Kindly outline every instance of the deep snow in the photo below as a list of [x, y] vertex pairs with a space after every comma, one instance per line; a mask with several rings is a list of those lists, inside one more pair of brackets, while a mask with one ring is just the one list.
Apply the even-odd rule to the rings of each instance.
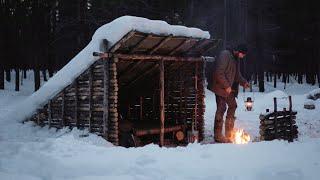
[[[102, 179], [135, 179], [139, 180], [160, 179], [204, 179], [212, 179], [277, 180], [299, 180], [304, 179], [308, 180], [319, 179], [320, 161], [320, 114], [319, 110], [320, 100], [315, 101], [317, 110], [303, 110], [303, 105], [309, 91], [317, 88], [315, 86], [301, 85], [293, 83], [288, 85], [284, 92], [282, 83], [277, 90], [266, 84], [267, 93], [240, 93], [238, 100], [238, 105], [236, 126], [246, 129], [253, 136], [257, 136], [259, 123], [258, 115], [267, 108], [272, 108], [272, 96], [284, 97], [288, 94], [293, 96], [294, 109], [298, 111], [299, 140], [293, 143], [288, 143], [284, 141], [258, 142], [245, 145], [223, 144], [191, 144], [186, 147], [170, 148], [160, 148], [155, 145], [150, 145], [140, 148], [129, 148], [115, 147], [101, 138], [83, 131], [63, 129], [58, 131], [55, 129], [41, 128], [31, 123], [22, 124], [11, 120], [12, 112], [19, 113], [15, 106], [26, 98], [32, 92], [33, 84], [28, 80], [33, 80], [31, 73], [19, 92], [14, 92], [13, 84], [6, 83], [6, 90], [0, 90], [0, 180], [18, 180], [22, 179], [29, 180], [36, 180], [77, 179], [81, 180]], [[206, 141], [210, 141], [213, 125], [213, 116], [215, 109], [215, 98], [211, 92], [206, 91], [206, 111], [205, 115], [206, 129]], [[247, 95], [255, 98], [254, 111], [248, 112], [244, 110], [243, 100]], [[283, 107], [287, 106], [287, 100], [283, 99], [281, 103]]]

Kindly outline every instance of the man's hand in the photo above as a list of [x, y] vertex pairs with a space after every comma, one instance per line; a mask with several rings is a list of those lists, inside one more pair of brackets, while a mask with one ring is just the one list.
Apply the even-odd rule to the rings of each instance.
[[244, 89], [250, 88], [250, 84], [247, 82], [246, 82], [243, 87], [246, 88]]
[[232, 91], [231, 87], [228, 87], [226, 90], [226, 91], [229, 95]]

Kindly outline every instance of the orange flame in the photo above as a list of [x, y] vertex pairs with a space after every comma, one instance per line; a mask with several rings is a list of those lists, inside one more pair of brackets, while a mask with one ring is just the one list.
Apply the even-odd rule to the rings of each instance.
[[245, 130], [241, 129], [238, 129], [234, 131], [234, 135], [233, 142], [235, 144], [247, 144], [250, 140], [250, 135], [247, 133], [243, 131]]

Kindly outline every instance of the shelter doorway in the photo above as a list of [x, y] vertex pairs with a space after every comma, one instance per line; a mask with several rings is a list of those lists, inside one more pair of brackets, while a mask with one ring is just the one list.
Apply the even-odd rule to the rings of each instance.
[[166, 61], [146, 61], [142, 60], [134, 61], [127, 61], [119, 59], [117, 64], [119, 92], [118, 96], [119, 102], [119, 144], [126, 147], [141, 146], [152, 143], [168, 146], [184, 145], [188, 143], [187, 132], [203, 126], [203, 114], [204, 110], [203, 95], [203, 87], [202, 62]]

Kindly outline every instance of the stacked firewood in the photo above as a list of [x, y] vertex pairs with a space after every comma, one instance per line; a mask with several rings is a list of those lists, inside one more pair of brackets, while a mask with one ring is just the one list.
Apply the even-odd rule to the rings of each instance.
[[268, 108], [265, 114], [261, 114], [259, 118], [260, 118], [260, 139], [270, 141], [270, 140], [279, 139], [287, 140], [291, 143], [294, 139], [298, 138], [298, 128], [296, 124], [296, 118], [297, 112], [292, 110], [291, 96], [289, 96], [289, 100], [290, 106], [288, 111], [285, 107], [282, 111], [277, 111], [277, 102], [276, 98], [274, 98], [274, 102], [275, 108], [274, 112], [269, 112]]

